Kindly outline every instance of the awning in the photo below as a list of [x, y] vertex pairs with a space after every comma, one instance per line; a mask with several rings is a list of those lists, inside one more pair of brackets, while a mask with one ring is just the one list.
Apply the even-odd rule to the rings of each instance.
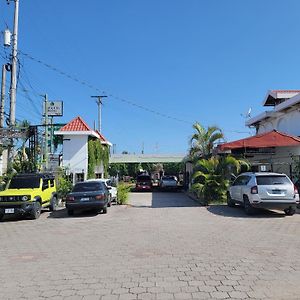
[[246, 148], [266, 148], [273, 147], [296, 146], [300, 146], [300, 138], [294, 136], [288, 135], [284, 133], [273, 130], [273, 131], [257, 135], [243, 139], [238, 140], [227, 143], [222, 144], [218, 146], [218, 150], [223, 151], [235, 149]]

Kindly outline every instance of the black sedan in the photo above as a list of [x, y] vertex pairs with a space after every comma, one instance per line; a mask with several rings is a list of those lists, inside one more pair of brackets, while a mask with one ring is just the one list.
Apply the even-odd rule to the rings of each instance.
[[103, 182], [99, 181], [88, 181], [76, 183], [72, 190], [72, 192], [67, 195], [66, 200], [66, 206], [68, 215], [73, 215], [75, 210], [94, 210], [98, 212], [104, 211], [103, 212], [105, 215], [107, 212], [107, 208], [110, 204], [110, 199], [109, 192], [107, 188]]

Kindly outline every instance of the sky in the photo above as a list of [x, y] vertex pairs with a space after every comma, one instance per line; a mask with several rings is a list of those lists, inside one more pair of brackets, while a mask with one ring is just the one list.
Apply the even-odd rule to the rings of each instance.
[[[106, 95], [102, 109], [102, 133], [114, 146], [117, 153], [124, 151], [132, 153], [162, 153], [185, 154], [189, 146], [189, 140], [194, 132], [192, 126], [196, 121], [205, 126], [219, 126], [224, 133], [226, 141], [236, 140], [255, 133], [245, 126], [246, 114], [251, 107], [251, 115], [255, 116], [266, 109], [261, 105], [268, 90], [277, 89], [299, 89], [300, 43], [300, 0], [294, 0], [95, 0], [84, 1], [74, 0], [28, 1], [20, 0], [19, 29], [19, 58], [18, 91], [16, 103], [16, 119], [29, 121], [33, 124], [41, 124], [43, 95], [47, 93], [50, 101], [64, 101], [64, 116], [55, 118], [55, 123], [66, 123], [79, 115], [93, 128], [98, 116], [97, 106], [93, 95]], [[6, 0], [0, 0], [0, 32], [9, 27], [12, 32], [14, 4], [12, 0], [9, 6]], [[11, 50], [3, 46], [3, 36], [0, 40], [0, 64], [6, 63]], [[10, 108], [7, 101], [6, 112]]]

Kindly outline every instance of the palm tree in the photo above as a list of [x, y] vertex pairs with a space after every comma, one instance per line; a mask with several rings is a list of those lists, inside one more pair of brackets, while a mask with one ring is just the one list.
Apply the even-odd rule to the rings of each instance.
[[196, 170], [193, 175], [194, 183], [192, 186], [192, 190], [196, 192], [199, 199], [203, 200], [203, 204], [206, 205], [215, 200], [220, 200], [224, 198], [226, 194], [227, 188], [229, 184], [230, 175], [233, 173], [237, 174], [240, 170], [242, 165], [249, 166], [247, 162], [242, 160], [238, 160], [231, 156], [225, 156], [223, 157], [212, 157], [208, 159], [201, 159], [196, 162]]
[[192, 160], [196, 160], [200, 158], [207, 158], [211, 157], [214, 146], [217, 141], [224, 138], [224, 136], [220, 128], [216, 126], [211, 126], [206, 129], [200, 123], [196, 122], [193, 126], [196, 132], [193, 135], [190, 140], [191, 147], [190, 148], [189, 153], [190, 157]]

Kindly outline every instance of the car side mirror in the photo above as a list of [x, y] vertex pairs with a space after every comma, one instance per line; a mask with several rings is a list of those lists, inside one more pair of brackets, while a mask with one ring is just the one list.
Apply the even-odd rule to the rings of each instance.
[[107, 189], [110, 190], [113, 188], [111, 186], [107, 186]]

